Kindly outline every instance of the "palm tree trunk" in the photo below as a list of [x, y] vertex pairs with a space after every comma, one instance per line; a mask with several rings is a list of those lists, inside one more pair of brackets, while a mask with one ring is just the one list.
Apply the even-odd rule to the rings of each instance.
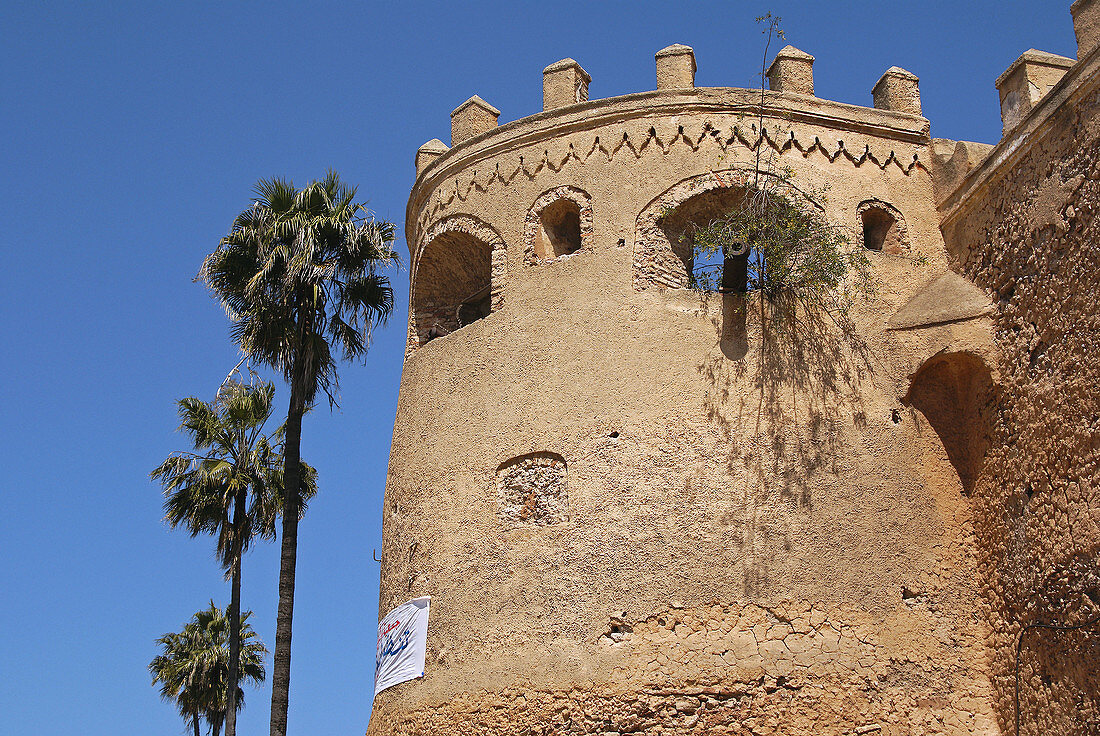
[[234, 516], [232, 522], [234, 531], [233, 544], [231, 599], [229, 614], [230, 636], [230, 650], [228, 688], [226, 701], [227, 705], [225, 720], [225, 736], [235, 736], [236, 732], [235, 728], [237, 709], [237, 697], [241, 643], [240, 639], [241, 623], [241, 570], [242, 558], [244, 510], [246, 499], [245, 491], [241, 490], [234, 498]]
[[292, 374], [290, 403], [286, 425], [284, 453], [284, 505], [282, 523], [282, 538], [276, 637], [273, 667], [270, 736], [286, 736], [289, 696], [292, 626], [295, 585], [296, 555], [300, 500], [300, 448], [302, 419], [305, 408], [299, 374], [300, 367], [296, 365]]
[[194, 736], [201, 736], [200, 729], [200, 719], [198, 713], [193, 714], [192, 722], [194, 731]]

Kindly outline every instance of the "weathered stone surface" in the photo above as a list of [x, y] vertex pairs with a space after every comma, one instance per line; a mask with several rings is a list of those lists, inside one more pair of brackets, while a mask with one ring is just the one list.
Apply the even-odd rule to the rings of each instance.
[[934, 194], [937, 203], [941, 203], [958, 188], [964, 179], [985, 157], [994, 146], [989, 144], [943, 139], [932, 139], [932, 157], [934, 164], [932, 169]]
[[789, 45], [780, 50], [766, 72], [770, 89], [779, 92], [789, 92], [808, 95], [814, 94], [812, 65], [815, 57]]
[[996, 84], [1000, 97], [1003, 128], [1006, 133], [1019, 124], [1038, 103], [1040, 99], [1048, 93], [1074, 63], [1073, 59], [1034, 49], [1030, 49], [1023, 54], [998, 77]]
[[418, 174], [430, 163], [448, 151], [450, 148], [438, 139], [432, 139], [421, 146], [418, 150], [415, 159], [415, 167]]
[[477, 136], [496, 127], [500, 111], [475, 94], [456, 108], [451, 114], [452, 125], [451, 140], [451, 145], [455, 146], [470, 138]]
[[1075, 0], [1071, 6], [1071, 11], [1078, 48], [1078, 58], [1083, 58], [1093, 51], [1100, 43], [1100, 3], [1095, 0]]
[[506, 462], [498, 470], [497, 477], [501, 519], [507, 524], [513, 526], [523, 524], [544, 525], [565, 522], [568, 518], [568, 491], [565, 461], [559, 456], [549, 453], [536, 453]]
[[[1099, 601], [1100, 411], [1097, 401], [1100, 173], [1100, 61], [1085, 58], [995, 147], [930, 140], [927, 120], [901, 111], [852, 106], [782, 90], [764, 91], [763, 130], [745, 115], [760, 101], [760, 90], [677, 88], [591, 101], [516, 121], [442, 153], [416, 180], [407, 212], [411, 281], [409, 336], [385, 495], [381, 610], [423, 593], [434, 596], [425, 677], [384, 691], [375, 701], [369, 734], [849, 734], [993, 736], [1012, 729], [1014, 644], [1024, 622], [1086, 620]], [[898, 216], [891, 248], [867, 253], [879, 288], [849, 314], [855, 341], [828, 319], [777, 336], [760, 317], [758, 296], [707, 294], [685, 288], [693, 253], [679, 240], [688, 227], [735, 203], [754, 179], [758, 150], [770, 170], [790, 170], [793, 197], [828, 186], [820, 215], [858, 234], [871, 207]], [[1097, 640], [1085, 631], [1060, 634], [1031, 629], [1024, 640], [1021, 700], [1025, 735], [1092, 733], [1100, 722]], [[890, 314], [922, 329], [889, 329]]]
[[901, 329], [925, 326], [988, 315], [993, 311], [993, 305], [989, 297], [970, 281], [954, 272], [946, 272], [934, 280], [902, 306], [887, 322], [892, 329]]
[[[1011, 725], [1015, 704], [1015, 645], [1024, 623], [1077, 624], [1100, 612], [1100, 406], [1095, 388], [1100, 385], [1100, 326], [1095, 295], [1100, 287], [1100, 59], [1094, 54], [1070, 70], [1058, 98], [1043, 98], [1026, 122], [992, 150], [967, 184], [949, 200], [943, 227], [953, 266], [995, 297], [999, 306], [994, 318], [1001, 382], [983, 477], [984, 491], [973, 496], [983, 598], [991, 626], [992, 677], [999, 714]], [[1100, 639], [1095, 628], [1072, 632], [1031, 629], [1025, 633], [1021, 653], [1021, 734], [1094, 734], [1100, 727]]]
[[693, 49], [689, 46], [681, 44], [673, 44], [655, 53], [657, 90], [684, 88], [691, 88], [695, 86], [694, 79], [696, 71], [696, 62]]
[[919, 89], [919, 80], [917, 76], [899, 67], [894, 66], [887, 70], [873, 88], [872, 93], [875, 107], [877, 108], [917, 115], [922, 113]]
[[570, 58], [566, 58], [548, 66], [543, 71], [543, 109], [547, 110], [588, 101], [588, 93], [591, 77], [576, 61]]

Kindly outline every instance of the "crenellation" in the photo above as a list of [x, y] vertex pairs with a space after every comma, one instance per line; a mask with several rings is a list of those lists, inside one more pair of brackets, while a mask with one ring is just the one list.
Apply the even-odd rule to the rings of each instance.
[[786, 92], [814, 96], [813, 73], [812, 68], [815, 57], [789, 45], [779, 51], [766, 72], [770, 89], [779, 92]]
[[1020, 123], [1038, 103], [1061, 79], [1069, 68], [1074, 65], [1076, 60], [1046, 52], [1030, 49], [1017, 58], [996, 80], [996, 85], [1000, 98], [1003, 129], [1006, 134]]
[[1100, 45], [1100, 0], [1076, 0], [1070, 7], [1078, 49], [1077, 58], [1082, 59]]
[[942, 204], [959, 186], [965, 178], [989, 153], [993, 146], [989, 144], [943, 139], [932, 139], [932, 169], [934, 194], [938, 204]]
[[694, 51], [691, 47], [681, 44], [673, 44], [662, 49], [655, 54], [657, 90], [687, 88], [695, 88], [695, 74], [697, 69]]
[[423, 170], [430, 164], [451, 149], [438, 139], [432, 139], [421, 146], [416, 153], [415, 162], [415, 168], [418, 175]]
[[[850, 130], [844, 134], [848, 139], [848, 145], [834, 132], [832, 139], [807, 134], [802, 127], [784, 129], [784, 122], [758, 133], [739, 113], [724, 112], [684, 125], [613, 128], [599, 133], [575, 135], [566, 148], [554, 155], [547, 148], [535, 149], [534, 155], [499, 156], [491, 168], [480, 167], [450, 181], [437, 185], [433, 196], [416, 221], [416, 233], [422, 233], [451, 207], [460, 206], [475, 191], [491, 191], [515, 186], [516, 182], [535, 180], [578, 166], [590, 166], [601, 160], [627, 165], [644, 162], [653, 156], [673, 156], [684, 149], [700, 157], [742, 155], [761, 146], [786, 158], [819, 159], [832, 164], [849, 165], [855, 168], [876, 167], [881, 170], [894, 169], [907, 176], [927, 169], [920, 157], [919, 141], [927, 138], [927, 121], [914, 126], [910, 118], [905, 126], [890, 129], [890, 139], [874, 138], [860, 146], [855, 143]], [[861, 109], [845, 105], [843, 112]], [[785, 109], [782, 115], [794, 117]], [[605, 101], [601, 104], [613, 104], [615, 100]]]
[[589, 87], [592, 78], [576, 61], [570, 58], [566, 58], [547, 66], [543, 71], [543, 111], [580, 103], [588, 101]]
[[452, 125], [451, 142], [452, 147], [497, 127], [497, 122], [501, 112], [478, 96], [474, 95], [456, 108], [451, 114]]
[[875, 108], [915, 115], [922, 115], [919, 87], [919, 80], [917, 76], [894, 65], [886, 71], [875, 85], [872, 91]]

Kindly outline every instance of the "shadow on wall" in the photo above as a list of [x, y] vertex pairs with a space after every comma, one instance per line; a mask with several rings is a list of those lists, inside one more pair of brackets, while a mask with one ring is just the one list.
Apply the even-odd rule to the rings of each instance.
[[729, 360], [740, 361], [747, 355], [749, 347], [747, 325], [747, 313], [749, 302], [747, 294], [733, 292], [722, 294], [722, 315], [719, 336], [719, 347], [723, 355]]
[[912, 377], [910, 388], [903, 402], [919, 410], [940, 439], [960, 479], [964, 493], [970, 495], [982, 471], [992, 432], [992, 403], [994, 399], [994, 386], [990, 370], [980, 358], [970, 353], [956, 352], [936, 355], [926, 361]]
[[708, 385], [704, 409], [731, 444], [728, 466], [731, 473], [745, 477], [744, 500], [746, 553], [745, 592], [752, 597], [767, 593], [772, 555], [778, 554], [774, 536], [790, 534], [791, 512], [813, 509], [813, 488], [820, 473], [838, 473], [836, 459], [841, 449], [840, 427], [845, 423], [866, 424], [861, 388], [873, 373], [870, 352], [847, 319], [796, 301], [769, 300], [754, 292], [722, 295], [722, 315], [713, 319], [718, 349], [696, 369]]
[[[717, 348], [696, 369], [707, 385], [703, 408], [731, 445], [727, 466], [731, 476], [745, 478], [739, 499], [732, 500], [731, 514], [744, 514], [745, 592], [749, 597], [766, 594], [774, 556], [790, 546], [795, 514], [812, 508], [815, 479], [822, 473], [836, 473], [842, 423], [865, 423], [861, 384], [873, 373], [870, 351], [845, 314], [833, 312], [796, 294], [766, 296], [750, 288], [753, 259], [750, 247], [709, 257], [696, 253], [695, 232], [744, 207], [752, 172], [734, 172], [725, 176], [684, 181], [654, 202], [661, 207], [652, 229], [646, 230], [646, 212], [639, 216], [640, 237], [649, 236], [651, 257], [670, 249], [664, 280], [643, 270], [640, 279], [666, 285], [677, 284], [697, 286], [702, 309], [707, 312], [719, 298], [722, 312], [712, 318]], [[790, 194], [816, 207], [812, 199], [792, 187]], [[689, 195], [670, 207], [682, 194]]]

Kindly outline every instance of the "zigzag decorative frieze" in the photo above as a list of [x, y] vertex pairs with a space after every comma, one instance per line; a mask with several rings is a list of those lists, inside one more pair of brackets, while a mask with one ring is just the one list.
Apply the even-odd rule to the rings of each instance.
[[843, 140], [838, 140], [831, 152], [817, 135], [808, 145], [800, 141], [792, 130], [786, 135], [772, 135], [765, 126], [758, 132], [755, 123], [747, 128], [734, 124], [727, 135], [709, 122], [704, 122], [702, 132], [697, 136], [689, 136], [683, 125], [679, 125], [675, 134], [663, 141], [655, 127], [650, 127], [640, 142], [636, 144], [627, 130], [613, 144], [596, 135], [590, 145], [580, 153], [571, 142], [564, 156], [552, 158], [548, 149], [533, 165], [522, 155], [510, 173], [503, 173], [499, 162], [486, 178], [475, 169], [468, 177], [456, 177], [451, 183], [439, 186], [432, 195], [430, 205], [423, 210], [417, 224], [420, 231], [454, 202], [466, 202], [472, 192], [487, 192], [496, 183], [506, 187], [522, 175], [532, 180], [545, 169], [557, 173], [574, 161], [581, 164], [598, 155], [610, 162], [622, 155], [627, 162], [640, 159], [650, 148], [667, 155], [677, 146], [685, 146], [695, 153], [705, 146], [715, 147], [722, 152], [739, 147], [755, 153], [762, 144], [781, 155], [796, 152], [806, 159], [815, 154], [822, 156], [831, 164], [843, 159], [858, 167], [869, 164], [885, 171], [893, 165], [907, 177], [916, 169], [928, 171], [915, 153], [907, 164], [892, 150], [884, 157], [876, 156], [867, 144], [858, 155], [847, 148]]

